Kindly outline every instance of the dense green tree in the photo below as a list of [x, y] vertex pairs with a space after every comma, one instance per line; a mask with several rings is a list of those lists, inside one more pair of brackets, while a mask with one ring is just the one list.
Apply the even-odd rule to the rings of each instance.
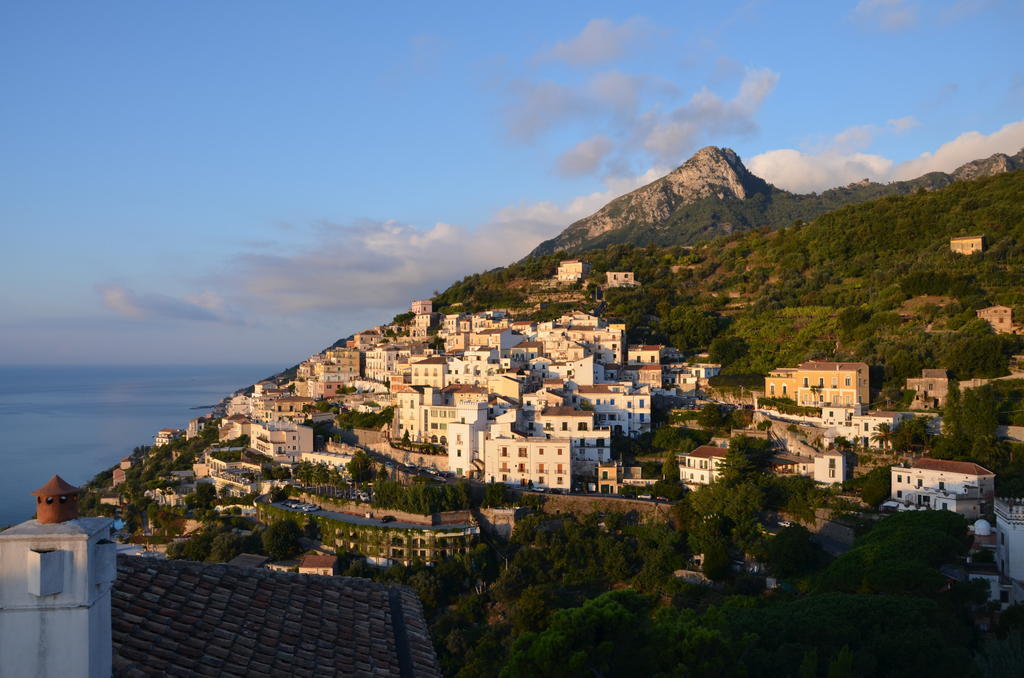
[[749, 350], [749, 346], [746, 340], [741, 337], [732, 335], [734, 336], [720, 336], [711, 341], [709, 348], [709, 352], [711, 360], [724, 366], [727, 367], [745, 356]]
[[345, 467], [353, 481], [359, 483], [369, 481], [373, 479], [375, 470], [373, 462], [369, 455], [359, 449]]
[[274, 560], [286, 560], [295, 556], [302, 552], [299, 540], [302, 535], [302, 530], [296, 523], [290, 520], [281, 520], [270, 525], [262, 532], [262, 545], [265, 552]]
[[766, 551], [768, 565], [774, 574], [780, 577], [789, 577], [800, 576], [816, 569], [823, 559], [823, 553], [813, 542], [809, 531], [801, 525], [794, 525], [784, 528], [769, 540]]

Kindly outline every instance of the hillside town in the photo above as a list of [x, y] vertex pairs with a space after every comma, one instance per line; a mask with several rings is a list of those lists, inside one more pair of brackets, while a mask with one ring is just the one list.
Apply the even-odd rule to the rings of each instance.
[[[426, 299], [411, 302], [410, 312], [390, 324], [369, 328], [303, 361], [292, 371], [227, 397], [215, 411], [155, 434], [153, 446], [115, 466], [98, 503], [113, 515], [129, 514], [132, 499], [122, 492], [129, 473], [161, 449], [193, 445], [195, 460], [154, 480], [144, 490], [145, 500], [160, 508], [134, 527], [156, 538], [160, 510], [195, 512], [197, 494], [208, 486], [219, 511], [270, 522], [284, 518], [318, 522], [317, 538], [304, 540], [308, 555], [276, 562], [266, 556], [238, 555], [263, 567], [334, 573], [355, 555], [375, 567], [430, 562], [469, 552], [485, 530], [508, 536], [523, 508], [547, 502], [598, 501], [608, 510], [665, 511], [684, 492], [715, 484], [736, 464], [730, 452], [753, 440], [764, 453], [763, 470], [780, 478], [800, 477], [877, 514], [946, 509], [968, 519], [978, 548], [992, 552], [992, 566], [968, 568], [964, 577], [991, 580], [990, 598], [1001, 608], [1024, 600], [1024, 524], [1018, 503], [995, 496], [995, 474], [977, 463], [928, 458], [924, 453], [890, 453], [897, 435], [939, 435], [943, 429], [942, 411], [957, 383], [942, 369], [928, 369], [905, 385], [913, 395], [905, 411], [875, 401], [867, 363], [813, 360], [772, 370], [757, 388], [723, 386], [719, 365], [667, 345], [629, 344], [625, 325], [581, 309], [544, 322], [520, 319], [505, 310], [442, 314]], [[476, 493], [501, 485], [505, 501], [473, 512], [466, 500], [416, 509], [382, 500], [381, 481], [403, 488], [424, 484]], [[886, 490], [876, 504], [843, 489], [878, 466], [886, 473]], [[566, 259], [557, 269], [556, 284], [573, 285], [588, 273], [586, 262]], [[698, 434], [662, 457], [650, 442], [678, 430]], [[815, 517], [798, 519], [819, 532], [833, 513], [823, 503]], [[608, 274], [608, 285], [641, 285], [630, 271]], [[167, 550], [167, 540], [147, 538], [143, 552], [158, 556]], [[850, 547], [849, 534], [821, 542], [838, 554]], [[789, 516], [765, 514], [765, 527], [790, 524]], [[1002, 427], [1002, 436], [1018, 442], [1024, 435], [1019, 427]], [[750, 555], [739, 567], [756, 573], [762, 566]], [[691, 566], [700, 572], [701, 553]], [[187, 530], [171, 540], [188, 540]]]

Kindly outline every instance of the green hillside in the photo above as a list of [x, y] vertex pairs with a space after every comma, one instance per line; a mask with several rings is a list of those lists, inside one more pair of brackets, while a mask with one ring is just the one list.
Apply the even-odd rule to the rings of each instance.
[[[606, 317], [624, 320], [631, 329], [631, 340], [666, 341], [691, 351], [708, 350], [726, 365], [726, 372], [763, 374], [772, 368], [811, 358], [854, 359], [885, 367], [879, 383], [894, 387], [924, 367], [947, 367], [960, 379], [1006, 374], [1011, 354], [1021, 351], [1021, 337], [992, 334], [987, 324], [975, 318], [975, 310], [995, 303], [1015, 307], [1015, 316], [1024, 320], [1024, 172], [1017, 171], [972, 181], [957, 182], [941, 190], [889, 197], [838, 209], [807, 223], [798, 222], [778, 230], [760, 229], [688, 247], [615, 245], [580, 256], [594, 266], [589, 281], [555, 300], [543, 303], [557, 289], [548, 282], [564, 252], [534, 258], [457, 282], [434, 300], [441, 311], [507, 308], [519, 317], [550, 318], [571, 307], [593, 307], [592, 292], [608, 270], [634, 270], [642, 288], [608, 290]], [[949, 252], [949, 237], [984, 233], [989, 247], [984, 254], [967, 257]]]

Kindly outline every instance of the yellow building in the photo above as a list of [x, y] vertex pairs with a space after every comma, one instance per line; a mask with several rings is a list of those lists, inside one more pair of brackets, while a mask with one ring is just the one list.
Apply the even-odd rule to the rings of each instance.
[[817, 361], [808, 361], [795, 368], [780, 368], [772, 371], [765, 380], [765, 396], [771, 398], [789, 398], [804, 406], [868, 404], [870, 400], [869, 373], [868, 366], [864, 363]]
[[950, 241], [950, 250], [955, 253], [968, 255], [984, 251], [985, 247], [984, 236], [979, 235], [975, 236], [965, 236], [952, 238]]

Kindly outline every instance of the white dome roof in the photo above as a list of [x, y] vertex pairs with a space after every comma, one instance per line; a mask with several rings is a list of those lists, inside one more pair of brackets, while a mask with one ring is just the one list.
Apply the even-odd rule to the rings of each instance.
[[992, 534], [992, 526], [986, 519], [979, 519], [974, 524], [974, 534], [977, 536], [987, 536]]

